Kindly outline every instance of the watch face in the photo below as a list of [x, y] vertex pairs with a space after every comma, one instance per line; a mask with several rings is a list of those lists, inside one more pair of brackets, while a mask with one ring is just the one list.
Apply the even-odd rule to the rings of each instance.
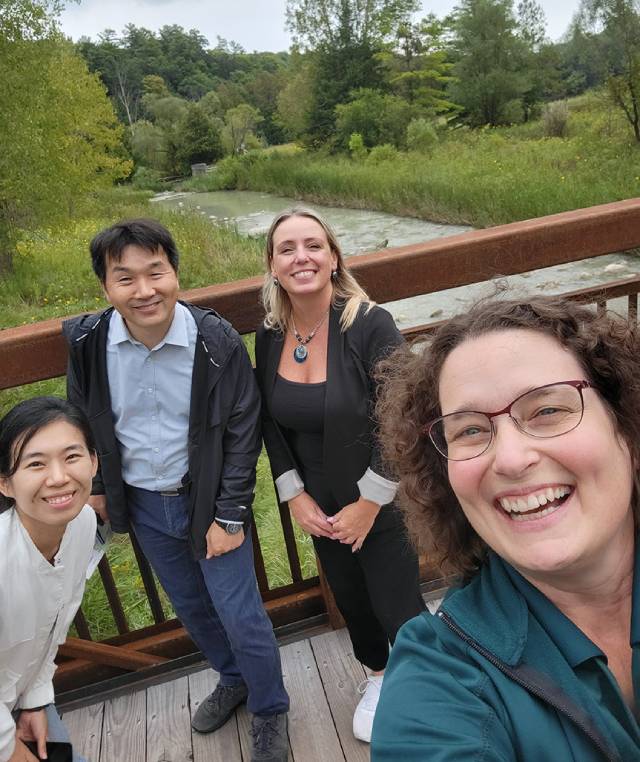
[[234, 535], [238, 533], [242, 530], [243, 526], [242, 524], [234, 524], [228, 523], [230, 524], [224, 523], [226, 524], [220, 524], [225, 530], [228, 534]]

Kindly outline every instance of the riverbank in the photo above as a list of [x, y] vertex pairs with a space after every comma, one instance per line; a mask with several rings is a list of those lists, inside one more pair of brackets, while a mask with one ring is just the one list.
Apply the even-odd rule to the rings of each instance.
[[106, 306], [102, 290], [92, 271], [88, 249], [91, 238], [100, 230], [119, 219], [153, 216], [170, 229], [184, 258], [180, 268], [180, 284], [183, 290], [248, 277], [262, 271], [262, 242], [239, 236], [234, 230], [213, 226], [210, 220], [196, 211], [179, 213], [149, 202], [152, 194], [145, 191], [134, 191], [126, 187], [117, 187], [96, 197], [86, 213], [64, 227], [43, 229], [22, 233], [13, 262], [13, 272], [3, 277], [0, 299], [0, 328], [95, 310]]
[[485, 227], [640, 196], [640, 147], [633, 141], [627, 124], [619, 113], [594, 93], [571, 100], [569, 107], [568, 135], [562, 138], [545, 137], [542, 120], [512, 127], [476, 130], [461, 129], [443, 134], [430, 155], [396, 152], [388, 160], [377, 163], [338, 157], [318, 156], [308, 152], [258, 152], [220, 162], [215, 171], [180, 185], [185, 190], [208, 190], [231, 189], [264, 191], [330, 205], [372, 209], [439, 222]]

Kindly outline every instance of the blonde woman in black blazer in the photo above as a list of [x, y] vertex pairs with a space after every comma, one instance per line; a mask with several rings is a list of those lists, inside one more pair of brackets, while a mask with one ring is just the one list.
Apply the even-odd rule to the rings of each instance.
[[312, 210], [298, 208], [277, 215], [268, 233], [266, 257], [267, 271], [262, 295], [267, 317], [256, 333], [256, 371], [263, 398], [263, 433], [280, 501], [288, 504], [294, 520], [311, 536], [339, 608], [346, 621], [356, 656], [371, 672], [361, 689], [363, 695], [354, 714], [354, 735], [368, 742], [389, 648], [401, 624], [424, 610], [419, 588], [417, 557], [407, 542], [402, 521], [393, 504], [397, 484], [387, 477], [375, 441], [372, 411], [376, 391], [372, 372], [378, 361], [403, 340], [388, 312], [373, 303], [347, 270], [335, 236], [325, 221]]

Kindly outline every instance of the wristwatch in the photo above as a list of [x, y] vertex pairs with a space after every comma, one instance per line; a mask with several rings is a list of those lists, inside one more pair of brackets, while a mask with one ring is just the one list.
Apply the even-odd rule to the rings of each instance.
[[243, 523], [227, 523], [226, 521], [222, 520], [215, 519], [216, 523], [222, 528], [224, 529], [227, 534], [232, 535], [238, 534], [243, 528]]

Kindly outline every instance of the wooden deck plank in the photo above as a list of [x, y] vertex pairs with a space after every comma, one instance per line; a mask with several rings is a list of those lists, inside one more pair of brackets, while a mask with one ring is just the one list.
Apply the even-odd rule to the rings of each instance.
[[[210, 762], [215, 759], [224, 762], [242, 762], [237, 720], [234, 715], [223, 727], [212, 733], [202, 734], [192, 731], [193, 758], [194, 762]], [[192, 718], [200, 704], [216, 687], [218, 680], [219, 674], [209, 668], [190, 675], [188, 679], [189, 685], [190, 715]]]
[[104, 704], [101, 702], [81, 709], [73, 710], [62, 714], [64, 724], [69, 733], [74, 752], [84, 757], [91, 762], [99, 759], [102, 737]]
[[352, 725], [353, 714], [357, 704], [361, 697], [357, 689], [366, 676], [364, 669], [353, 655], [353, 648], [347, 631], [344, 629], [315, 636], [310, 641], [329, 706], [345, 757], [350, 762], [370, 762], [369, 745], [356, 739], [353, 734]]
[[146, 722], [146, 692], [143, 690], [124, 695], [105, 702], [104, 714], [102, 748], [99, 762], [145, 762], [146, 758], [147, 735]]
[[188, 695], [188, 677], [182, 677], [174, 681], [152, 686], [147, 689], [147, 762], [192, 762], [192, 749]]
[[294, 760], [298, 762], [338, 762], [345, 759], [336, 731], [312, 650], [308, 640], [291, 643], [281, 648], [281, 655], [285, 685], [291, 700], [291, 709], [289, 715], [289, 737]]

